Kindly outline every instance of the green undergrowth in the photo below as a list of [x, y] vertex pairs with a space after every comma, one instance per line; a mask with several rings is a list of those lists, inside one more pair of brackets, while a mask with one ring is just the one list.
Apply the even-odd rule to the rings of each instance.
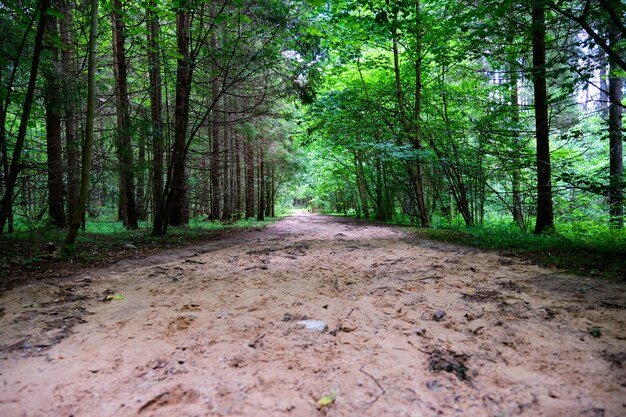
[[58, 267], [71, 268], [78, 266], [102, 265], [121, 259], [159, 251], [217, 238], [242, 230], [263, 228], [279, 219], [269, 218], [263, 222], [251, 219], [228, 223], [204, 221], [200, 219], [194, 219], [185, 227], [169, 227], [166, 236], [154, 236], [147, 222], [141, 222], [138, 230], [127, 230], [119, 221], [91, 221], [87, 223], [85, 231], [80, 231], [73, 247], [63, 247], [66, 231], [50, 226], [37, 227], [29, 230], [19, 229], [0, 238], [0, 279], [30, 273], [53, 271]]
[[557, 225], [554, 233], [538, 235], [507, 225], [490, 225], [482, 227], [460, 228], [443, 228], [419, 229], [417, 233], [428, 238], [486, 249], [502, 250], [518, 255], [527, 256], [542, 265], [556, 267], [575, 273], [619, 279], [626, 279], [626, 232], [597, 227], [584, 227], [574, 224]]

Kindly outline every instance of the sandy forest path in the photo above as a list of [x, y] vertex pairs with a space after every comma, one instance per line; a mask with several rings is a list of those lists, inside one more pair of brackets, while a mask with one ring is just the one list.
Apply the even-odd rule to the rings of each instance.
[[[299, 213], [260, 231], [244, 232], [214, 243], [124, 263], [62, 281], [42, 281], [9, 290], [0, 296], [0, 416], [320, 416], [560, 416], [611, 417], [626, 416], [626, 299], [623, 288], [612, 283], [556, 273], [513, 257], [419, 239], [406, 230], [317, 215]], [[303, 327], [307, 320], [321, 320], [329, 327], [322, 331]], [[334, 393], [334, 402], [324, 407], [316, 403], [323, 395]]]

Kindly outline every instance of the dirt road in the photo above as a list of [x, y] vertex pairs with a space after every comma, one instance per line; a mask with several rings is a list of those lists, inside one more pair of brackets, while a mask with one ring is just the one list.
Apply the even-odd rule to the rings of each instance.
[[[405, 230], [316, 215], [296, 214], [261, 231], [242, 233], [217, 242], [120, 264], [62, 281], [42, 281], [5, 292], [0, 297], [0, 416], [335, 416], [626, 416], [626, 297], [623, 287], [589, 278], [569, 276], [537, 267], [517, 258], [418, 239]], [[307, 329], [305, 320], [320, 320], [322, 329]], [[329, 405], [316, 404], [326, 394]]]

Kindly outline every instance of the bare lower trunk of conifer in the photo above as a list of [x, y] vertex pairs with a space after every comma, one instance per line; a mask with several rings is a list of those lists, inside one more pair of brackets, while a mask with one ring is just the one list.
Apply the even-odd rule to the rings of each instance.
[[135, 190], [135, 178], [133, 170], [133, 151], [131, 137], [130, 103], [128, 90], [127, 71], [127, 63], [125, 49], [125, 24], [123, 20], [121, 0], [113, 0], [113, 10], [111, 15], [112, 25], [112, 39], [114, 63], [114, 72], [117, 84], [116, 98], [117, 116], [117, 138], [118, 158], [120, 170], [120, 216], [128, 229], [138, 229], [138, 224]]
[[[219, 82], [216, 78], [211, 84], [213, 99], [214, 103], [211, 116], [212, 135], [211, 150], [211, 187], [212, 191], [211, 198], [211, 207], [210, 220], [218, 220], [221, 214], [220, 205], [221, 193], [220, 182], [221, 178], [220, 171], [220, 150], [221, 146], [220, 131], [220, 120], [219, 116], [220, 104], [217, 98], [219, 94]], [[212, 48], [217, 48], [217, 38], [215, 33], [213, 33], [210, 40]]]
[[63, 178], [63, 164], [61, 140], [62, 132], [62, 99], [62, 87], [60, 79], [60, 69], [59, 52], [51, 38], [58, 34], [57, 18], [48, 17], [47, 33], [49, 46], [50, 60], [49, 65], [44, 70], [45, 81], [44, 100], [46, 115], [46, 139], [48, 202], [48, 210], [51, 223], [60, 228], [64, 228], [66, 224], [64, 205], [65, 188]]
[[165, 233], [162, 229], [167, 224], [164, 220], [165, 214], [165, 203], [163, 200], [163, 138], [164, 132], [162, 102], [162, 89], [160, 56], [158, 40], [159, 33], [158, 20], [156, 13], [156, 0], [150, 0], [149, 6], [146, 11], [146, 23], [148, 27], [147, 35], [148, 39], [148, 51], [147, 51], [149, 67], [151, 115], [152, 164], [152, 189], [153, 231], [156, 235]]
[[[610, 59], [611, 69], [611, 74], [609, 80], [609, 98], [610, 102], [609, 113], [609, 125], [610, 167], [609, 198], [610, 220], [611, 226], [621, 229], [624, 228], [624, 191], [623, 150], [622, 117], [623, 113], [622, 100], [623, 80], [618, 74], [618, 66]], [[609, 30], [609, 39], [611, 46], [615, 45], [620, 41], [619, 30], [612, 24]]]
[[224, 97], [223, 104], [223, 124], [222, 128], [223, 136], [223, 149], [221, 154], [222, 160], [222, 179], [223, 183], [222, 198], [222, 206], [223, 208], [221, 218], [222, 221], [230, 221], [232, 217], [232, 192], [230, 171], [231, 167], [230, 160], [232, 151], [230, 142], [231, 138], [230, 132], [228, 124], [229, 119], [228, 115], [230, 103], [228, 99]]
[[67, 221], [71, 223], [77, 203], [79, 191], [79, 145], [76, 134], [77, 128], [75, 104], [77, 92], [72, 83], [75, 78], [76, 70], [75, 61], [74, 44], [72, 35], [71, 20], [72, 15], [69, 9], [67, 2], [60, 2], [59, 6], [64, 17], [60, 21], [60, 33], [63, 46], [61, 56], [61, 65], [66, 78], [63, 86], [64, 108], [65, 138], [65, 146], [67, 181]]
[[511, 68], [512, 79], [511, 82], [511, 95], [512, 117], [512, 121], [514, 125], [513, 137], [512, 162], [513, 166], [512, 175], [512, 212], [513, 218], [516, 223], [521, 229], [525, 229], [525, 223], [522, 204], [521, 187], [521, 179], [519, 153], [519, 142], [518, 127], [520, 119], [519, 106], [518, 80], [514, 68]]
[[255, 208], [254, 204], [255, 200], [254, 186], [255, 182], [254, 156], [253, 147], [248, 138], [244, 142], [244, 155], [245, 177], [245, 218], [247, 219], [255, 217]]
[[145, 140], [148, 132], [143, 131], [138, 140], [138, 166], [137, 177], [136, 200], [136, 208], [138, 220], [146, 220], [145, 195], [145, 170], [144, 170], [146, 159], [146, 144]]
[[93, 141], [96, 94], [95, 74], [96, 72], [96, 42], [98, 19], [98, 0], [91, 0], [91, 15], [88, 60], [87, 95], [87, 107], [85, 127], [85, 136], [82, 151], [82, 161], [80, 189], [75, 212], [74, 211], [67, 237], [65, 243], [71, 245], [75, 242], [76, 237], [82, 223], [84, 227], [84, 213], [88, 197], [89, 189], [89, 180], [91, 168], [91, 149]]
[[551, 180], [551, 169], [549, 135], [549, 126], [546, 79], [545, 11], [541, 0], [537, 0], [532, 12], [533, 28], [532, 32], [533, 66], [533, 76], [535, 107], [536, 141], [537, 147], [537, 215], [534, 233], [539, 234], [554, 227]]
[[242, 147], [241, 138], [239, 134], [236, 134], [235, 139], [235, 205], [235, 213], [236, 219], [240, 219], [242, 215], [242, 163], [241, 165]]
[[261, 144], [258, 144], [258, 165], [259, 169], [258, 180], [258, 203], [257, 220], [261, 221], [265, 220], [265, 206], [266, 202], [265, 189], [266, 186], [265, 181], [265, 173], [264, 154], [263, 149]]
[[[1, 183], [2, 187], [1, 190], [3, 196], [6, 191], [6, 183], [8, 179], [9, 172], [8, 153], [7, 145], [6, 140], [6, 130], [5, 117], [6, 113], [3, 108], [4, 104], [3, 102], [0, 102], [0, 160], [2, 167], [2, 176]], [[7, 221], [8, 225], [7, 229], [8, 233], [13, 233], [12, 206], [11, 206], [7, 215]]]
[[169, 220], [169, 225], [178, 226], [184, 225], [188, 221], [187, 198], [187, 181], [185, 168], [187, 131], [189, 115], [189, 100], [191, 88], [192, 72], [189, 49], [190, 35], [190, 12], [180, 8], [177, 12], [177, 44], [180, 57], [177, 61], [177, 72], [175, 106], [174, 144], [172, 151], [172, 166], [170, 188], [167, 198], [166, 216]]

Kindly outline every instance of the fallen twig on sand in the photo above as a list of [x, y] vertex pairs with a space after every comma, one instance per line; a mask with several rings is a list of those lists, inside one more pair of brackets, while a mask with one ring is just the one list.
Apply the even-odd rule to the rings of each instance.
[[363, 370], [363, 369], [365, 365], [363, 365], [358, 371], [366, 375], [372, 379], [380, 390], [381, 390], [381, 393], [372, 401], [368, 404], [370, 406], [376, 402], [382, 396], [386, 393], [385, 389], [384, 389], [376, 378], [367, 372]]
[[11, 349], [18, 346], [31, 338], [31, 334], [23, 339], [11, 345], [1, 348], [0, 347], [0, 351], [10, 350]]

